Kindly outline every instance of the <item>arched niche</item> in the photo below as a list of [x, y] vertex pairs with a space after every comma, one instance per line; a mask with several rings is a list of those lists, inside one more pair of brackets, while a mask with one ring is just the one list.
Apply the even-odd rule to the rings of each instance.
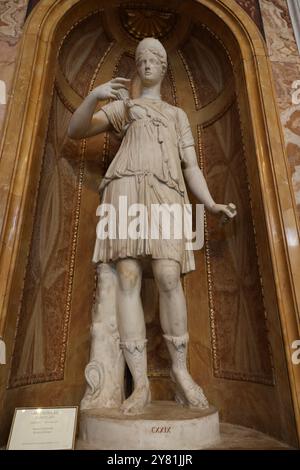
[[[299, 263], [299, 245], [297, 221], [268, 61], [263, 39], [253, 22], [233, 0], [169, 1], [167, 9], [160, 1], [148, 2], [137, 10], [135, 2], [120, 10], [117, 1], [41, 0], [26, 23], [1, 152], [1, 227], [3, 239], [0, 262], [1, 333], [7, 345], [8, 364], [1, 369], [2, 434], [5, 438], [14, 406], [78, 404], [84, 389], [83, 369], [88, 360], [90, 315], [94, 289], [94, 272], [90, 262], [96, 219], [97, 185], [118, 144], [113, 136], [105, 135], [78, 144], [67, 139], [66, 130], [71, 113], [92, 87], [116, 75], [133, 76], [133, 52], [139, 31], [155, 29], [168, 50], [170, 64], [164, 88], [165, 99], [184, 108], [192, 123], [199, 159], [215, 198], [236, 200], [240, 214], [236, 224], [224, 231], [207, 217], [205, 249], [196, 254], [197, 271], [183, 279], [188, 304], [191, 338], [189, 356], [191, 374], [203, 384], [211, 400], [220, 410], [222, 420], [257, 428], [296, 446], [299, 421], [299, 370], [290, 361], [292, 342], [299, 337], [299, 291], [296, 270]], [[151, 381], [155, 398], [169, 398], [172, 393], [167, 377], [168, 365], [163, 346], [157, 341], [156, 294], [151, 278], [146, 277], [143, 292], [150, 339], [149, 358]]]

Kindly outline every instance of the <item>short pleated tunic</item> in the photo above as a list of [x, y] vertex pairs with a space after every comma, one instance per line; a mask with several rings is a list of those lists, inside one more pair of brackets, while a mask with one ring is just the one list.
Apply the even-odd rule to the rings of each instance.
[[[189, 202], [181, 166], [182, 161], [183, 149], [195, 144], [187, 116], [184, 111], [161, 100], [156, 100], [145, 98], [123, 100], [119, 100], [109, 103], [102, 108], [116, 133], [123, 135], [122, 143], [100, 184], [100, 203], [98, 215], [101, 213], [100, 206], [104, 204], [110, 204], [115, 208], [116, 220], [116, 227], [120, 223], [120, 196], [126, 196], [127, 205], [121, 210], [134, 204], [141, 204], [147, 209], [144, 213], [149, 231], [139, 236], [122, 236], [118, 233], [104, 237], [99, 235], [98, 229], [93, 258], [94, 263], [108, 263], [124, 258], [137, 258], [150, 257], [154, 259], [171, 259], [180, 263], [181, 273], [186, 273], [195, 269], [194, 252], [188, 248], [184, 237], [177, 238], [172, 230], [169, 239], [163, 238], [161, 231], [165, 220], [174, 222], [174, 212], [168, 209], [168, 205], [179, 204], [184, 214], [183, 206]], [[151, 237], [150, 227], [154, 217], [151, 209], [153, 204], [163, 204], [162, 223], [159, 227], [160, 237]]]

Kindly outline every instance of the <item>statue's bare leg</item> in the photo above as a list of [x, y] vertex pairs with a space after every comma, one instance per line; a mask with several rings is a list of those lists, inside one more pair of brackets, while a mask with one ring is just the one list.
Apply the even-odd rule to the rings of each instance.
[[122, 347], [126, 361], [132, 375], [134, 388], [133, 392], [128, 399], [124, 401], [121, 407], [121, 411], [126, 414], [137, 414], [142, 412], [144, 408], [150, 401], [150, 392], [149, 383], [147, 375], [147, 358], [146, 347], [145, 324], [144, 315], [140, 295], [142, 275], [141, 265], [139, 261], [131, 258], [128, 258], [117, 261], [116, 265], [118, 281], [118, 291], [117, 304], [118, 324]]
[[191, 407], [208, 408], [208, 402], [201, 388], [193, 380], [188, 371], [186, 366], [188, 334], [187, 331], [187, 317], [186, 302], [180, 280], [180, 264], [174, 260], [164, 259], [152, 261], [153, 273], [159, 289], [160, 305], [160, 320], [166, 342], [171, 358], [172, 363], [171, 376], [177, 385], [176, 400], [183, 404]]

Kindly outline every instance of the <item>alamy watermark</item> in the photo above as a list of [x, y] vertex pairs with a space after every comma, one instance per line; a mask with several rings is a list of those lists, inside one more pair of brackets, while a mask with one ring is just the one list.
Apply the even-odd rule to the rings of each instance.
[[151, 204], [150, 207], [137, 203], [128, 205], [128, 201], [127, 196], [119, 196], [119, 200], [116, 208], [113, 204], [101, 203], [97, 209], [96, 215], [100, 217], [96, 230], [97, 238], [102, 240], [109, 239], [115, 239], [124, 240], [128, 239], [135, 240], [141, 239], [146, 240], [184, 240], [186, 250], [199, 250], [203, 247], [204, 241], [204, 204], [196, 204], [195, 209], [195, 231], [193, 231], [193, 226], [192, 205], [175, 203], [171, 204]]
[[292, 344], [292, 349], [296, 350], [292, 353], [292, 363], [295, 365], [299, 365], [300, 363], [300, 338], [299, 340], [295, 340]]
[[295, 105], [299, 105], [300, 103], [300, 80], [295, 80], [292, 85], [293, 90], [295, 90], [292, 93], [292, 103]]
[[5, 105], [6, 103], [6, 85], [4, 81], [2, 80], [0, 80], [0, 104]]

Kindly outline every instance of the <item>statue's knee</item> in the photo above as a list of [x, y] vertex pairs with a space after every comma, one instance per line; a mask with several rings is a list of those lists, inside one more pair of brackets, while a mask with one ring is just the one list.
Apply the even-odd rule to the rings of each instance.
[[166, 269], [161, 271], [157, 276], [157, 280], [159, 291], [167, 293], [171, 292], [177, 288], [180, 282], [180, 277], [178, 273], [177, 269], [169, 268], [171, 269]]
[[119, 288], [124, 292], [131, 292], [135, 290], [139, 287], [140, 279], [140, 272], [138, 268], [132, 266], [120, 265], [117, 270], [118, 274]]

